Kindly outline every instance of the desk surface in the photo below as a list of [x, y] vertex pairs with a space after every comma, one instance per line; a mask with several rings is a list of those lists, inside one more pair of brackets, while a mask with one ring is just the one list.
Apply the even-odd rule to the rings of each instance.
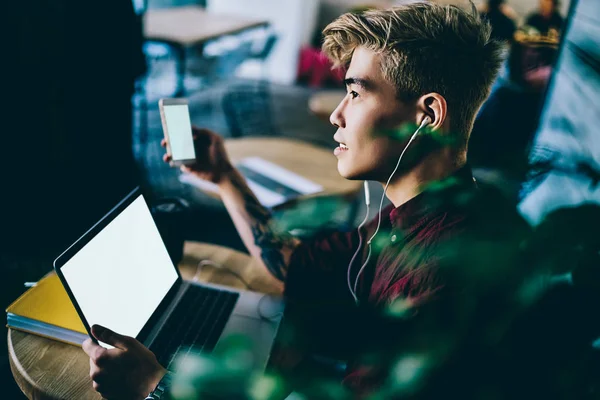
[[[89, 372], [89, 359], [81, 348], [19, 331], [8, 329], [8, 346], [10, 366], [16, 381], [23, 392], [31, 399], [100, 400], [101, 396], [93, 390]], [[268, 293], [280, 293], [281, 285], [262, 268], [253, 263], [251, 256], [229, 249], [214, 245], [186, 242], [184, 250], [184, 256], [179, 268], [184, 279], [193, 280], [195, 275], [198, 280], [216, 283], [241, 288], [245, 288], [240, 280], [224, 269], [230, 269], [243, 277], [253, 290]], [[196, 265], [203, 260], [209, 260], [221, 266], [204, 265], [199, 270]]]
[[238, 139], [229, 139], [225, 140], [225, 146], [232, 161], [240, 160], [246, 157], [257, 156], [280, 166], [322, 186], [323, 192], [308, 197], [337, 195], [342, 196], [354, 195], [360, 191], [362, 186], [362, 181], [349, 181], [340, 176], [337, 169], [337, 159], [333, 154], [333, 140], [331, 150], [326, 150], [298, 140], [283, 138], [242, 138]]
[[237, 33], [247, 29], [267, 25], [269, 21], [250, 19], [238, 16], [211, 13], [198, 6], [185, 6], [169, 8], [148, 10], [144, 15], [144, 37], [148, 40], [164, 41], [185, 46], [197, 45], [220, 36]]

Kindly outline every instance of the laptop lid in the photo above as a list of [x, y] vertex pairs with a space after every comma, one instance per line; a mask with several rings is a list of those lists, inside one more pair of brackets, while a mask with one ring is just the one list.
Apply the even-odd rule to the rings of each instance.
[[169, 304], [182, 281], [180, 274], [171, 260], [148, 206], [140, 190], [136, 188], [95, 225], [55, 260], [54, 267], [90, 336], [94, 340], [91, 334], [90, 327], [95, 324], [102, 325], [118, 333], [136, 338], [143, 342], [154, 324]]

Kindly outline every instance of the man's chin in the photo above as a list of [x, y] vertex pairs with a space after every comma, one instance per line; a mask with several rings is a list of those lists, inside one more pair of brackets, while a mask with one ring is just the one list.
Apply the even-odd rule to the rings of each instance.
[[338, 164], [338, 171], [340, 175], [344, 178], [348, 180], [365, 180], [365, 174], [362, 174], [358, 171], [353, 170], [344, 168]]

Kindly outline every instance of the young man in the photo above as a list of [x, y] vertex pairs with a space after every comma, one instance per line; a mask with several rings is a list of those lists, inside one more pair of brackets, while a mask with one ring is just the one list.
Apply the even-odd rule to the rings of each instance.
[[[202, 129], [194, 129], [198, 163], [182, 170], [219, 185], [222, 199], [250, 253], [276, 278], [290, 305], [299, 308], [299, 315], [309, 315], [296, 326], [306, 336], [305, 345], [319, 351], [329, 336], [338, 344], [332, 353], [346, 355], [351, 362], [345, 382], [352, 388], [365, 392], [380, 385], [391, 360], [381, 360], [381, 365], [364, 368], [352, 357], [370, 349], [374, 343], [408, 343], [414, 328], [396, 328], [394, 323], [380, 317], [392, 306], [399, 304], [404, 313], [430, 315], [420, 325], [441, 328], [444, 310], [459, 300], [450, 300], [451, 290], [462, 293], [467, 285], [460, 285], [468, 273], [449, 274], [440, 265], [456, 265], [455, 251], [472, 254], [464, 241], [453, 242], [459, 247], [447, 246], [453, 239], [482, 233], [476, 227], [480, 208], [470, 206], [476, 185], [466, 164], [468, 139], [476, 113], [487, 96], [500, 64], [500, 45], [490, 40], [490, 26], [475, 13], [433, 3], [416, 3], [387, 10], [343, 15], [325, 29], [323, 49], [336, 64], [347, 67], [346, 77], [347, 95], [331, 115], [331, 123], [338, 128], [333, 138], [340, 144], [334, 152], [338, 160], [338, 171], [345, 178], [389, 183], [385, 194], [393, 204], [361, 231], [362, 241], [357, 232], [322, 235], [306, 243], [292, 237], [276, 234], [270, 227], [270, 213], [262, 207], [228, 158], [222, 140], [217, 134]], [[117, 346], [112, 350], [105, 350], [87, 341], [84, 348], [91, 358], [91, 374], [95, 387], [109, 397], [126, 389], [129, 393], [146, 394], [158, 383], [164, 371], [150, 352], [134, 340], [95, 326], [93, 332], [100, 340]], [[492, 293], [494, 285], [486, 281], [477, 285]], [[409, 147], [409, 139], [418, 126], [424, 126]], [[508, 263], [512, 259], [508, 253], [499, 258]], [[443, 304], [443, 310], [431, 308], [431, 304]], [[369, 247], [366, 241], [379, 231]], [[363, 270], [369, 249], [371, 254]]]

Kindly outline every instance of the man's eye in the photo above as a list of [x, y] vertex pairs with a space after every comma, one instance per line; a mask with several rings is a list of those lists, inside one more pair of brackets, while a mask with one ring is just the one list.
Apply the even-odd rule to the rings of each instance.
[[349, 93], [351, 96], [353, 100], [355, 98], [358, 97], [358, 93], [354, 91], [350, 91]]

